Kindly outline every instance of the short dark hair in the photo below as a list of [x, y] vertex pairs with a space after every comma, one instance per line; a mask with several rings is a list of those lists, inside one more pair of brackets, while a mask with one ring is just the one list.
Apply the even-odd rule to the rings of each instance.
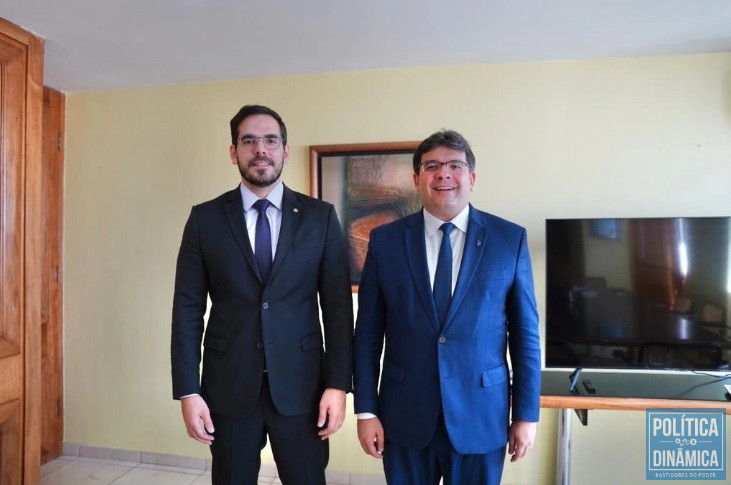
[[474, 171], [476, 162], [474, 153], [466, 139], [456, 131], [443, 129], [431, 135], [420, 143], [413, 156], [413, 168], [415, 173], [419, 174], [423, 154], [441, 146], [464, 152], [466, 156], [467, 161], [470, 172]]
[[278, 123], [282, 140], [282, 145], [286, 147], [287, 141], [287, 129], [280, 115], [272, 109], [262, 105], [244, 105], [230, 121], [232, 144], [236, 146], [238, 139], [238, 129], [240, 124], [247, 118], [254, 115], [268, 115], [274, 118]]

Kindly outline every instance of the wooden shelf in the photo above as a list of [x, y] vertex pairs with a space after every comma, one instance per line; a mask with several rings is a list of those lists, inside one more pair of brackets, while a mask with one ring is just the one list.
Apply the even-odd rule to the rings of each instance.
[[725, 403], [720, 401], [661, 399], [633, 398], [603, 397], [573, 396], [541, 396], [541, 407], [548, 408], [584, 409], [591, 410], [599, 409], [606, 410], [645, 410], [649, 408], [724, 408], [727, 415], [731, 415], [731, 400]]

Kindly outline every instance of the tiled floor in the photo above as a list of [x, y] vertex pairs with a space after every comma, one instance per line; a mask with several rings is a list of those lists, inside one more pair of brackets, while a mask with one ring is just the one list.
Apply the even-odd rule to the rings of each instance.
[[[41, 485], [80, 485], [85, 484], [106, 485], [110, 484], [121, 485], [207, 485], [211, 483], [210, 472], [191, 469], [149, 464], [93, 458], [68, 456], [62, 456], [43, 465], [41, 471]], [[258, 485], [282, 484], [278, 478], [273, 477], [259, 476]]]

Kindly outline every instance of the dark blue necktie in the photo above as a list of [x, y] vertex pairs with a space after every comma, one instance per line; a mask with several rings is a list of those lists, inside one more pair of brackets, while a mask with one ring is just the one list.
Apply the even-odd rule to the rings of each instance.
[[258, 215], [255, 228], [255, 259], [257, 263], [263, 284], [267, 283], [272, 263], [272, 254], [271, 231], [269, 222], [266, 214], [267, 208], [272, 204], [266, 199], [260, 199], [252, 205], [258, 211]]
[[451, 223], [444, 223], [441, 227], [443, 234], [441, 245], [439, 251], [433, 287], [433, 296], [440, 325], [443, 329], [451, 299], [452, 287], [452, 250], [450, 238], [450, 232], [455, 226]]

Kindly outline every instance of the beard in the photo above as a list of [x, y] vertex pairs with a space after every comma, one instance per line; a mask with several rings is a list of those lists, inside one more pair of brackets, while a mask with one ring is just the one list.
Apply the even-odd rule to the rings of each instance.
[[[260, 187], [268, 187], [278, 180], [283, 170], [283, 160], [278, 163], [273, 159], [268, 157], [258, 156], [251, 159], [247, 162], [242, 161], [237, 155], [237, 164], [241, 175], [246, 181], [255, 186]], [[256, 168], [253, 164], [264, 161], [268, 162], [273, 169], [271, 172], [267, 167]]]

